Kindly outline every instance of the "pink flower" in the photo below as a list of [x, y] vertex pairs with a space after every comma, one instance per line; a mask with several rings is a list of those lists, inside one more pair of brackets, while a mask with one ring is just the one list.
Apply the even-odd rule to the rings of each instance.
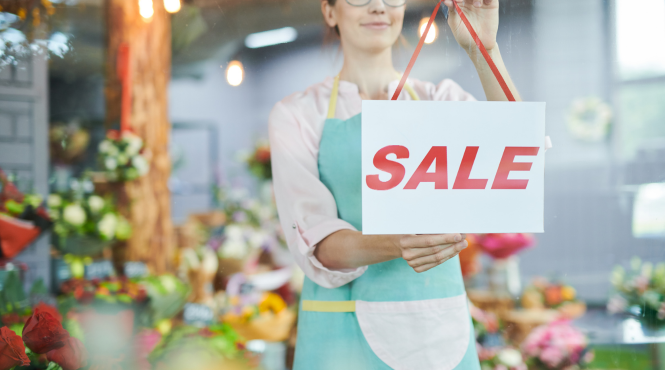
[[531, 234], [507, 233], [502, 234], [486, 234], [479, 237], [479, 245], [484, 252], [496, 259], [502, 259], [507, 258], [526, 248], [533, 246], [535, 244], [535, 240]]
[[495, 366], [494, 370], [507, 370], [509, 369], [505, 366], [501, 364], [499, 364]]
[[555, 368], [562, 363], [564, 359], [564, 355], [560, 349], [556, 347], [546, 347], [542, 352], [539, 357], [541, 361], [551, 368]]
[[607, 306], [607, 309], [609, 313], [613, 314], [625, 312], [625, 311], [627, 307], [627, 302], [623, 297], [619, 296], [615, 296], [609, 299]]

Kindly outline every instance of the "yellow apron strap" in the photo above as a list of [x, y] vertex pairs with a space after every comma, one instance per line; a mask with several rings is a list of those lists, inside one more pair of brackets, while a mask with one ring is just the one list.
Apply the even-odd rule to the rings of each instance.
[[327, 117], [329, 119], [335, 118], [336, 106], [338, 93], [339, 79], [339, 75], [337, 75], [334, 79], [333, 85], [329, 102], [329, 107]]
[[404, 87], [405, 91], [406, 90], [413, 100], [417, 101], [420, 100], [414, 89], [408, 84], [405, 84]]
[[356, 301], [323, 301], [303, 300], [302, 303], [302, 311], [325, 312], [355, 312], [356, 308]]

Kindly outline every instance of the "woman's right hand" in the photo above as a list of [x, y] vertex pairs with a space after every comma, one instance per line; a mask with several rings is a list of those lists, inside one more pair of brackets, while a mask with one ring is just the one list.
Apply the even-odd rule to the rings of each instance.
[[422, 273], [439, 265], [452, 258], [468, 246], [465, 234], [454, 233], [452, 234], [418, 235], [402, 235], [396, 236], [395, 245], [400, 250], [402, 258], [418, 273]]

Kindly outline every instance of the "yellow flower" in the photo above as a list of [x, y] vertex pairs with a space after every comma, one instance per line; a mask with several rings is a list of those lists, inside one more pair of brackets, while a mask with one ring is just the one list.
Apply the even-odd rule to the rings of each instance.
[[25, 20], [27, 13], [26, 9], [22, 8], [20, 8], [17, 13], [17, 17], [18, 16], [20, 20]]
[[278, 313], [285, 309], [287, 306], [285, 302], [279, 294], [273, 293], [265, 293], [262, 300], [259, 305], [259, 311], [262, 313], [266, 312], [271, 311], [275, 313]]
[[576, 295], [576, 291], [573, 287], [569, 286], [563, 286], [561, 290], [561, 295], [563, 300], [566, 301], [570, 301], [574, 300]]

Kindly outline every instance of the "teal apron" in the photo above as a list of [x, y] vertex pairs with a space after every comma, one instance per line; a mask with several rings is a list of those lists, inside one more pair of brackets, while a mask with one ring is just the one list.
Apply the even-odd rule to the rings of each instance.
[[[424, 273], [417, 273], [401, 258], [369, 266], [364, 274], [346, 285], [333, 289], [324, 288], [305, 277], [299, 316], [294, 370], [369, 370], [380, 369], [445, 370], [480, 370], [473, 330], [470, 319], [458, 256]], [[361, 231], [361, 114], [344, 121], [334, 118], [339, 80], [337, 76], [334, 82], [327, 119], [324, 126], [319, 148], [318, 161], [320, 179], [335, 197], [339, 217]], [[407, 90], [415, 101], [418, 97], [409, 86]]]

